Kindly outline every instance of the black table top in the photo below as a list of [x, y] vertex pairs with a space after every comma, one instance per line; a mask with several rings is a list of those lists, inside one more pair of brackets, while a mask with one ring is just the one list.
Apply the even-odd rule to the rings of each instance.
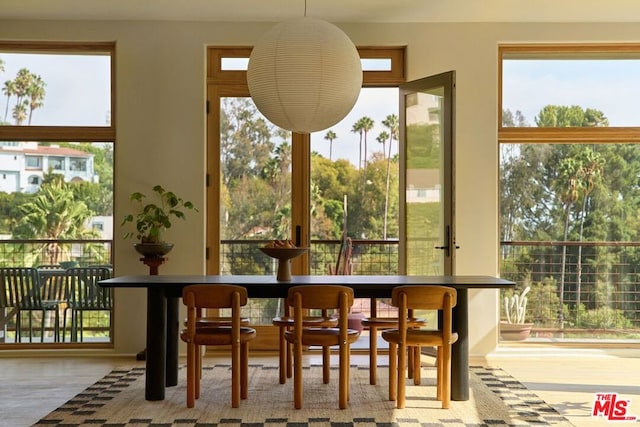
[[250, 297], [282, 297], [291, 286], [302, 285], [345, 285], [353, 288], [357, 297], [384, 297], [389, 296], [391, 288], [404, 285], [436, 285], [449, 286], [459, 289], [470, 289], [508, 288], [515, 286], [514, 282], [492, 276], [470, 275], [440, 276], [374, 275], [353, 275], [293, 276], [289, 282], [278, 282], [274, 276], [268, 275], [131, 275], [116, 277], [98, 282], [102, 287], [137, 288], [154, 288], [159, 287], [172, 294], [178, 295], [183, 287], [192, 284], [233, 284], [247, 287]]

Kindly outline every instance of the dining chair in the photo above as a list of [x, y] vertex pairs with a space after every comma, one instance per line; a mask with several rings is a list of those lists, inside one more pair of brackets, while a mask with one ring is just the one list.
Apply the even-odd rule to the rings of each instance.
[[0, 308], [7, 309], [15, 312], [15, 341], [18, 343], [22, 341], [22, 315], [25, 310], [28, 314], [29, 336], [29, 342], [33, 342], [33, 312], [38, 311], [42, 313], [40, 325], [40, 340], [44, 343], [45, 325], [45, 313], [46, 309], [42, 302], [38, 272], [35, 268], [27, 267], [4, 267], [0, 269], [0, 281], [2, 284], [2, 297], [0, 297]]
[[[399, 327], [399, 321], [397, 316], [382, 317], [376, 316], [371, 317], [366, 317], [361, 320], [363, 327], [369, 331], [369, 368], [370, 384], [374, 386], [377, 382], [377, 353], [378, 349], [377, 344], [378, 336], [378, 332]], [[414, 317], [413, 310], [408, 310], [407, 327], [413, 328], [426, 326], [425, 319]], [[412, 349], [408, 354], [409, 364], [408, 374], [409, 378], [413, 378], [413, 361], [415, 357], [419, 357], [420, 351], [420, 346]], [[372, 297], [372, 307], [376, 303], [376, 299]]]
[[[287, 378], [292, 378], [293, 366], [292, 346], [286, 340], [285, 335], [286, 331], [291, 329], [294, 325], [294, 318], [290, 313], [290, 307], [285, 302], [284, 309], [284, 315], [276, 317], [272, 319], [272, 325], [279, 327], [279, 380], [280, 384], [285, 384]], [[336, 327], [338, 324], [338, 320], [335, 316], [331, 316], [326, 309], [322, 311], [320, 316], [303, 316], [302, 322], [304, 327]], [[330, 347], [326, 346], [322, 348], [323, 354], [323, 360], [328, 360], [330, 356]]]
[[[292, 328], [285, 331], [285, 338], [293, 347], [293, 361], [294, 405], [296, 409], [301, 409], [303, 400], [302, 355], [304, 346], [317, 346], [324, 347], [337, 346], [339, 353], [339, 407], [344, 410], [347, 406], [349, 397], [349, 379], [350, 345], [358, 339], [359, 331], [348, 328], [348, 312], [354, 301], [353, 289], [349, 287], [336, 285], [301, 285], [289, 288], [286, 303], [293, 308], [294, 323]], [[330, 310], [337, 314], [339, 324], [335, 327], [324, 327], [304, 326], [304, 319], [306, 310]], [[325, 359], [323, 350], [323, 383], [329, 384], [330, 362], [329, 357]]]
[[[442, 401], [442, 408], [449, 408], [451, 391], [451, 345], [457, 341], [459, 335], [452, 331], [452, 310], [456, 303], [457, 294], [454, 288], [443, 286], [413, 286], [409, 285], [396, 287], [392, 291], [392, 305], [398, 307], [399, 325], [398, 329], [389, 329], [382, 332], [382, 338], [389, 342], [389, 399], [397, 401], [397, 408], [405, 408], [405, 388], [407, 365], [407, 348], [415, 348], [421, 346], [437, 346], [436, 365], [437, 387], [436, 398]], [[408, 326], [409, 309], [420, 310], [438, 310], [440, 321], [437, 329], [412, 328]], [[414, 362], [414, 383], [419, 385], [420, 372], [420, 357], [415, 357]]]
[[109, 269], [102, 267], [73, 267], [65, 270], [64, 276], [66, 285], [67, 297], [67, 305], [64, 310], [63, 319], [62, 341], [64, 342], [66, 336], [68, 312], [71, 312], [70, 339], [73, 343], [78, 341], [79, 334], [81, 343], [84, 339], [84, 313], [88, 311], [106, 311], [111, 312], [113, 307], [113, 288], [104, 288], [98, 285], [99, 281], [107, 279], [111, 277], [111, 273]]
[[[248, 300], [246, 287], [232, 285], [189, 285], [184, 288], [182, 293], [183, 303], [187, 308], [187, 328], [181, 331], [180, 337], [187, 345], [187, 407], [191, 408], [195, 406], [195, 400], [200, 397], [200, 386], [202, 362], [200, 346], [231, 346], [231, 395], [232, 407], [239, 407], [241, 399], [246, 399], [248, 395], [248, 343], [256, 337], [255, 329], [241, 325], [240, 311], [242, 306], [246, 305]], [[231, 308], [231, 325], [223, 325], [208, 327], [197, 327], [198, 311], [204, 309], [221, 309]]]

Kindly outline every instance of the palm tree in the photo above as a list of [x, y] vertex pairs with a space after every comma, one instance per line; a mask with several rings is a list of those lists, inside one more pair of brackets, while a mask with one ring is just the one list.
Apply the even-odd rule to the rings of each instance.
[[6, 122], [8, 114], [9, 108], [10, 99], [12, 95], [15, 95], [15, 85], [14, 81], [10, 80], [6, 80], [3, 87], [3, 92], [4, 94], [7, 98], [4, 117], [4, 121]]
[[389, 140], [389, 151], [387, 159], [386, 185], [384, 215], [383, 226], [383, 239], [387, 239], [388, 206], [389, 200], [390, 172], [392, 145], [393, 139], [398, 140], [399, 125], [398, 116], [394, 114], [390, 114], [382, 122], [383, 126], [385, 126], [390, 132], [384, 132], [380, 134], [379, 139], [385, 133]]
[[324, 139], [329, 141], [330, 145], [329, 160], [332, 160], [332, 143], [337, 137], [337, 135], [331, 130], [330, 130], [325, 134]]
[[360, 169], [362, 165], [362, 151], [363, 131], [362, 124], [361, 120], [357, 120], [352, 126], [351, 132], [360, 134], [359, 135], [359, 154], [358, 169]]
[[382, 131], [375, 140], [383, 145], [382, 153], [383, 151], [383, 158], [387, 157], [386, 156], [386, 143], [389, 138], [389, 135], [387, 131]]
[[39, 75], [33, 75], [33, 79], [30, 86], [28, 87], [27, 91], [29, 98], [29, 107], [28, 124], [31, 125], [32, 115], [34, 110], [43, 106], [44, 104], [44, 98], [46, 93], [45, 88], [46, 84]]
[[364, 141], [364, 157], [363, 164], [362, 187], [362, 196], [364, 200], [367, 177], [367, 154], [368, 150], [367, 143], [367, 137], [368, 133], [374, 126], [374, 121], [370, 118], [364, 115], [358, 122], [360, 123], [359, 127], [361, 128]]
[[17, 125], [21, 125], [27, 118], [27, 107], [28, 103], [26, 100], [25, 102], [21, 102], [16, 104], [13, 109], [12, 112], [12, 116], [15, 120], [15, 124]]
[[[14, 238], [58, 240], [86, 238], [95, 236], [95, 233], [84, 225], [93, 213], [84, 202], [75, 199], [71, 186], [63, 181], [63, 176], [49, 176], [42, 185], [31, 201], [22, 205], [19, 209], [23, 214], [14, 231]], [[45, 244], [44, 251], [47, 258], [47, 264], [59, 264], [59, 257], [62, 251], [57, 242]]]

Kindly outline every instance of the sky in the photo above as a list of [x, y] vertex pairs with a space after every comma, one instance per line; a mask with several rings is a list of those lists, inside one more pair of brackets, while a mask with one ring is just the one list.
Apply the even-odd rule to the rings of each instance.
[[[380, 133], [387, 129], [381, 123], [388, 115], [393, 114], [398, 115], [399, 103], [397, 88], [363, 88], [356, 104], [350, 113], [338, 124], [326, 130], [311, 134], [311, 149], [329, 159], [329, 141], [324, 139], [327, 132], [331, 129], [337, 136], [332, 145], [332, 160], [343, 159], [349, 160], [356, 166], [358, 162], [360, 140], [359, 133], [351, 132], [352, 126], [356, 121], [365, 116], [370, 117], [374, 122], [374, 128], [367, 134], [368, 158], [374, 151], [378, 152], [382, 151], [382, 145], [376, 139]], [[397, 141], [392, 148], [392, 156], [398, 153]], [[386, 149], [388, 154], [388, 145]]]
[[[33, 112], [32, 125], [102, 126], [107, 124], [110, 119], [110, 60], [109, 56], [83, 55], [32, 55], [0, 52], [0, 58], [4, 60], [5, 71], [0, 73], [0, 120], [4, 120], [7, 103], [7, 98], [2, 89], [7, 80], [13, 80], [20, 68], [26, 68], [32, 73], [40, 76], [46, 84], [46, 93], [44, 105]], [[15, 104], [16, 98], [11, 96], [9, 103], [8, 122], [12, 123], [11, 110]]]
[[592, 108], [602, 111], [609, 120], [611, 126], [640, 126], [640, 60], [629, 59], [625, 60], [510, 60], [503, 63], [503, 108], [509, 109], [514, 113], [518, 110], [522, 111], [528, 123], [533, 126], [535, 122], [534, 118], [545, 105], [580, 105], [583, 109]]
[[[529, 124], [534, 125], [535, 116], [546, 104], [573, 105], [601, 110], [609, 120], [611, 126], [640, 126], [640, 116], [637, 106], [640, 102], [640, 59], [616, 60], [577, 60], [505, 60], [503, 67], [503, 107], [514, 111], [521, 110]], [[31, 55], [11, 53], [0, 53], [5, 63], [5, 72], [0, 74], [0, 85], [4, 87], [4, 82], [14, 78], [20, 68], [26, 67], [33, 73], [40, 75], [47, 85], [44, 106], [34, 112], [32, 125], [106, 125], [110, 117], [110, 92], [109, 57], [92, 55]], [[381, 123], [389, 114], [398, 114], [398, 88], [363, 88], [354, 109], [339, 123], [329, 129], [312, 134], [312, 150], [329, 158], [329, 142], [323, 138], [330, 129], [338, 136], [333, 142], [332, 159], [347, 159], [357, 166], [359, 151], [359, 135], [350, 131], [353, 124], [364, 115], [374, 119], [374, 128], [368, 135], [368, 156], [382, 148], [375, 138], [385, 129]], [[0, 120], [4, 119], [7, 97], [0, 91]], [[397, 154], [397, 144], [393, 149], [393, 154]], [[14, 106], [11, 98], [9, 108]]]

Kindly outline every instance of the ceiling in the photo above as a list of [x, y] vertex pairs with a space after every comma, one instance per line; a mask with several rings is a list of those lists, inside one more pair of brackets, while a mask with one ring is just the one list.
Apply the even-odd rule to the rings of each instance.
[[[375, 22], [379, 23], [420, 22], [640, 22], [640, 1], [636, 0], [416, 0], [306, 0], [307, 16], [314, 17], [337, 23]], [[305, 0], [0, 0], [0, 19], [129, 20], [215, 21], [242, 22], [262, 21], [273, 22], [304, 16]]]

